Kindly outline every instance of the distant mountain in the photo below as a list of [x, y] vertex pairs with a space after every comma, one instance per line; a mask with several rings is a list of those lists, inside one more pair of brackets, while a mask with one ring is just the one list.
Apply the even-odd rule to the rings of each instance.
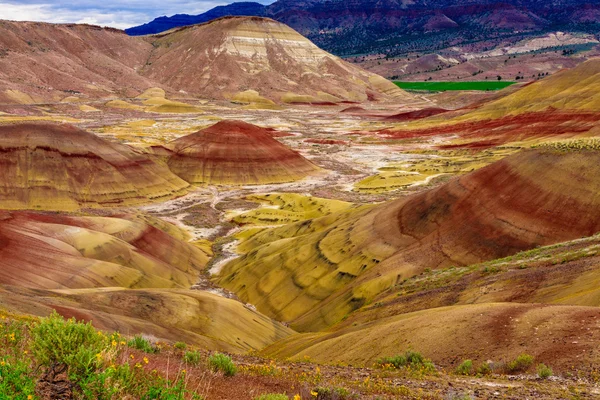
[[192, 25], [207, 22], [225, 16], [266, 16], [266, 7], [260, 3], [250, 2], [239, 2], [228, 5], [216, 7], [202, 14], [198, 15], [177, 14], [171, 17], [161, 16], [146, 24], [124, 30], [130, 35], [135, 36], [160, 33], [171, 29], [177, 27]]
[[541, 33], [555, 30], [578, 31], [597, 33], [600, 26], [600, 4], [593, 0], [303, 0], [279, 0], [269, 6], [253, 3], [238, 3], [216, 8], [198, 16], [177, 15], [170, 18], [162, 17], [145, 25], [127, 30], [128, 34], [134, 35], [149, 34], [179, 26], [204, 22], [226, 15], [266, 16], [289, 25], [324, 49], [338, 55], [374, 53], [387, 53], [391, 55], [411, 51], [433, 50], [458, 44], [509, 36], [518, 33]]

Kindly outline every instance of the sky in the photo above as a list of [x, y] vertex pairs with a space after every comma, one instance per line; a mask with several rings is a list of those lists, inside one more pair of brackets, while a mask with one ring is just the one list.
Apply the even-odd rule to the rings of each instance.
[[[70, 0], [64, 1], [42, 0], [0, 0], [0, 19], [24, 21], [38, 21], [58, 23], [85, 23], [104, 26], [109, 26], [123, 29], [142, 24], [150, 21], [159, 16], [185, 13], [194, 15], [202, 13], [216, 6], [228, 4], [241, 0], [199, 0], [195, 1], [183, 0]], [[270, 5], [274, 0], [247, 0]]]

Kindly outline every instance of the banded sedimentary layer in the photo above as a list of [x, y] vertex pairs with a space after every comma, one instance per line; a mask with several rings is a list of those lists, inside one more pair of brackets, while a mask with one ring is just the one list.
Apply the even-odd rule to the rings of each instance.
[[222, 121], [210, 127], [176, 140], [168, 145], [173, 152], [168, 161], [168, 166], [176, 175], [193, 184], [258, 184], [288, 182], [300, 179], [318, 171], [317, 167], [299, 154], [273, 138], [273, 133], [269, 130], [239, 121]]
[[188, 288], [197, 283], [201, 271], [208, 261], [208, 256], [198, 248], [136, 218], [124, 217], [80, 217], [19, 211], [15, 212], [1, 211], [0, 216], [0, 284], [45, 289], [68, 289], [110, 287], [135, 288]]
[[[0, 21], [0, 103], [21, 104], [98, 99], [131, 98], [149, 88], [160, 88], [170, 95], [187, 98], [195, 96], [269, 105], [273, 102], [308, 103], [328, 103], [346, 101], [391, 100], [407, 103], [423, 103], [378, 75], [368, 72], [320, 49], [307, 39], [286, 25], [266, 18], [248, 17], [231, 17], [146, 37], [131, 37], [119, 30], [85, 25]], [[155, 104], [154, 112], [197, 112], [193, 106], [172, 102], [168, 104]]]
[[526, 249], [590, 235], [600, 231], [600, 153], [592, 150], [564, 152], [538, 149], [522, 152], [452, 181], [433, 190], [373, 207], [365, 207], [258, 233], [242, 244], [240, 248], [244, 255], [226, 265], [217, 281], [268, 315], [291, 322], [292, 326], [305, 331], [320, 330], [338, 322], [347, 314], [361, 307], [395, 284], [429, 269], [466, 265], [507, 256]]
[[420, 138], [435, 136], [456, 137], [455, 141], [440, 147], [488, 148], [512, 142], [566, 139], [581, 136], [595, 135], [600, 119], [600, 59], [592, 59], [574, 68], [559, 72], [547, 78], [525, 86], [517, 91], [485, 104], [460, 116], [449, 113], [410, 125], [390, 129], [380, 132], [384, 136], [391, 139]]
[[126, 335], [144, 334], [162, 340], [171, 342], [182, 341], [205, 349], [241, 353], [253, 350], [259, 350], [272, 343], [293, 334], [292, 330], [246, 307], [240, 302], [202, 291], [178, 289], [146, 289], [128, 290], [117, 288], [74, 290], [37, 290], [0, 285], [0, 306], [22, 313], [45, 316], [55, 309], [64, 317], [74, 317], [79, 320], [92, 321], [96, 328], [108, 331], [118, 331]]
[[0, 207], [8, 209], [75, 210], [85, 207], [103, 207], [126, 206], [168, 199], [185, 194], [189, 185], [169, 171], [166, 167], [124, 145], [108, 141], [72, 125], [39, 124], [0, 125]]

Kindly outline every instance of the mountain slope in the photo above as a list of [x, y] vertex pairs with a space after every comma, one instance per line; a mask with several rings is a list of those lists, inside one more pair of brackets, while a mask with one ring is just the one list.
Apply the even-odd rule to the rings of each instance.
[[475, 367], [491, 360], [498, 367], [524, 353], [532, 355], [536, 361], [549, 363], [557, 371], [567, 371], [572, 368], [573, 354], [579, 354], [578, 360], [583, 364], [593, 365], [600, 361], [600, 357], [596, 349], [596, 343], [600, 338], [597, 327], [600, 314], [598, 307], [589, 307], [507, 303], [492, 303], [434, 308], [381, 319], [368, 324], [351, 326], [331, 332], [302, 334], [291, 336], [265, 349], [263, 354], [276, 358], [297, 360], [310, 359], [319, 363], [361, 365], [370, 366], [379, 359], [396, 355], [407, 349], [430, 355], [435, 364], [454, 369], [464, 360], [472, 360]]
[[546, 149], [526, 151], [459, 178], [431, 191], [379, 205], [258, 233], [243, 244], [240, 250], [248, 253], [226, 265], [217, 280], [223, 286], [231, 290], [266, 314], [290, 323], [301, 331], [320, 330], [338, 322], [347, 314], [359, 308], [396, 283], [430, 269], [470, 264], [506, 256], [525, 249], [591, 235], [600, 231], [600, 169], [600, 153], [591, 149], [564, 153]]
[[35, 315], [48, 315], [53, 308], [63, 315], [93, 322], [97, 329], [116, 330], [128, 335], [138, 334], [153, 335], [161, 340], [178, 341], [183, 340], [209, 349], [239, 352], [262, 348], [293, 333], [290, 329], [246, 307], [240, 302], [202, 291], [190, 290], [191, 286], [197, 283], [209, 257], [197, 247], [181, 239], [185, 234], [173, 226], [141, 216], [99, 217], [70, 216], [65, 214], [3, 211], [0, 215], [0, 307]]
[[224, 6], [218, 6], [202, 14], [194, 16], [185, 14], [179, 14], [168, 17], [159, 17], [148, 23], [143, 25], [131, 28], [125, 30], [126, 33], [133, 36], [140, 35], [157, 34], [174, 28], [204, 23], [219, 18], [227, 16], [265, 16], [266, 12], [266, 7], [260, 3], [248, 2], [238, 2]]
[[[35, 22], [0, 21], [0, 81], [0, 103], [13, 102], [30, 102], [59, 101], [72, 94], [83, 93], [95, 98], [112, 95], [125, 96], [134, 96], [146, 89], [158, 85], [141, 76], [137, 72], [146, 62], [148, 52], [152, 49], [151, 44], [142, 40], [133, 40], [121, 31], [114, 29], [72, 24], [61, 25]], [[23, 92], [28, 96], [18, 96]]]
[[[267, 16], [290, 26], [309, 38], [321, 47], [338, 55], [391, 52], [406, 52], [418, 50], [433, 50], [442, 43], [448, 46], [526, 32], [530, 33], [564, 29], [576, 31], [587, 30], [594, 33], [600, 20], [600, 6], [585, 0], [565, 1], [513, 0], [506, 1], [490, 0], [472, 0], [468, 1], [446, 0], [433, 2], [426, 0], [403, 1], [397, 0], [353, 0], [349, 1], [333, 0], [280, 0], [268, 6], [246, 6], [245, 15]], [[165, 27], [181, 26], [226, 15], [236, 15], [238, 6], [231, 4], [229, 9], [218, 8], [197, 16], [186, 16], [178, 15], [171, 18], [160, 18], [148, 24], [127, 30], [131, 34], [143, 34], [154, 33]]]
[[[454, 367], [462, 360], [470, 359], [478, 363], [513, 359], [524, 351], [533, 355], [538, 361], [551, 362], [554, 369], [568, 370], [572, 364], [572, 354], [586, 354], [587, 362], [594, 363], [599, 354], [593, 350], [595, 338], [591, 335], [580, 335], [597, 325], [597, 313], [600, 300], [598, 285], [600, 274], [600, 235], [534, 249], [505, 258], [465, 267], [455, 267], [430, 271], [398, 283], [378, 297], [374, 303], [363, 307], [327, 332], [315, 334], [306, 334], [286, 339], [264, 350], [270, 356], [301, 359], [306, 356], [323, 363], [340, 362], [370, 364], [378, 358], [394, 354], [398, 345], [432, 355], [436, 363]], [[576, 336], [579, 340], [565, 340]], [[375, 340], [379, 346], [371, 346]]]

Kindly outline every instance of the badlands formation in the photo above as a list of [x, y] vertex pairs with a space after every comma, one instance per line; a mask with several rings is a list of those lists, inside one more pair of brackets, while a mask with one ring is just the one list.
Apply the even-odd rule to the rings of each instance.
[[[299, 399], [597, 398], [599, 322], [600, 145], [599, 62], [596, 58], [528, 85], [511, 87], [454, 110], [414, 93], [403, 92], [390, 82], [324, 52], [289, 27], [269, 19], [236, 17], [141, 37], [129, 37], [120, 31], [82, 25], [0, 22], [0, 276], [0, 330], [56, 311], [63, 316], [91, 322], [97, 330], [122, 333], [125, 344], [98, 356], [97, 377], [113, 370], [105, 358], [118, 351], [120, 367], [159, 378], [171, 390], [176, 379], [190, 392], [176, 398], [253, 399], [272, 392]], [[11, 335], [1, 334], [0, 360], [23, 356], [34, 398], [54, 398], [63, 378], [50, 390], [32, 353], [8, 352]], [[233, 378], [209, 369], [208, 353], [227, 352], [239, 367]], [[68, 381], [73, 395], [98, 388]], [[540, 363], [552, 369], [553, 379], [548, 379]], [[143, 399], [144, 393], [120, 393]], [[458, 103], [465, 93], [452, 94]]]
[[166, 167], [124, 145], [108, 141], [73, 126], [38, 123], [31, 124], [0, 125], [0, 136], [2, 187], [0, 191], [0, 203], [3, 209], [35, 209], [72, 211], [84, 207], [106, 207], [138, 204], [168, 199], [185, 194], [189, 185], [169, 171]]
[[272, 137], [273, 133], [265, 129], [240, 121], [222, 121], [210, 127], [176, 140], [168, 145], [173, 152], [168, 161], [169, 169], [191, 184], [251, 184], [288, 182], [301, 179], [317, 171], [318, 167]]
[[180, 28], [149, 37], [130, 37], [121, 31], [84, 25], [55, 25], [43, 23], [0, 21], [0, 34], [0, 102], [23, 104], [65, 100], [79, 101], [83, 98], [95, 99], [132, 97], [150, 87], [160, 87], [172, 94], [195, 96], [212, 99], [228, 99], [245, 103], [337, 103], [345, 101], [381, 100], [398, 98], [409, 103], [413, 97], [382, 77], [365, 71], [322, 50], [287, 26], [269, 19], [245, 17], [228, 17], [196, 26]]

